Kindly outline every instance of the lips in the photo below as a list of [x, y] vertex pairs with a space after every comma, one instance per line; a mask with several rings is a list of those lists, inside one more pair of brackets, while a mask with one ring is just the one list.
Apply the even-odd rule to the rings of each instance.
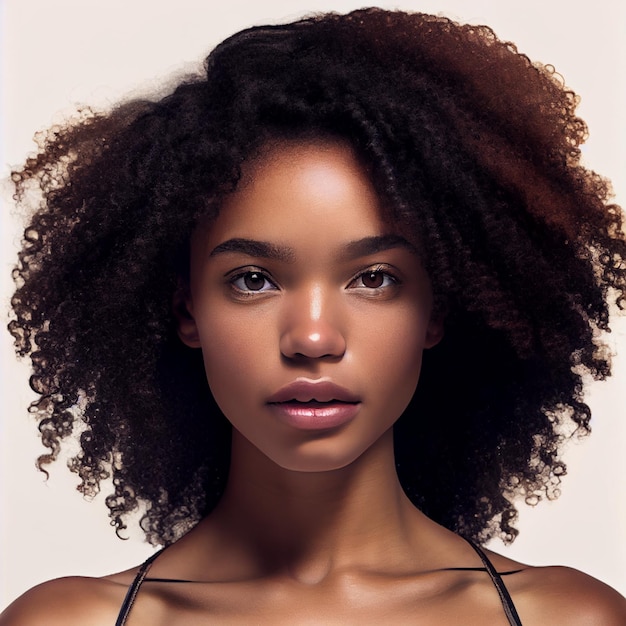
[[319, 382], [308, 379], [298, 379], [286, 385], [280, 389], [267, 400], [268, 404], [291, 402], [297, 402], [308, 403], [313, 401], [320, 403], [338, 402], [349, 403], [356, 403], [360, 402], [360, 398], [348, 390], [328, 380], [320, 380]]
[[340, 427], [351, 421], [358, 413], [361, 401], [358, 396], [346, 389], [327, 380], [314, 381], [307, 379], [298, 379], [280, 389], [268, 399], [267, 404], [282, 422], [294, 428], [301, 430], [326, 430]]

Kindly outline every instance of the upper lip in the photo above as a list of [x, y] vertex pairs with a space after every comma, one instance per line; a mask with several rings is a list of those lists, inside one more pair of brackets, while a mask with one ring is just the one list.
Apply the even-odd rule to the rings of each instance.
[[325, 379], [314, 380], [308, 379], [297, 379], [281, 387], [278, 391], [268, 398], [267, 403], [279, 403], [292, 401], [303, 402], [308, 402], [312, 401], [323, 402], [337, 401], [342, 402], [353, 403], [360, 402], [360, 398], [347, 389], [336, 384], [329, 380]]

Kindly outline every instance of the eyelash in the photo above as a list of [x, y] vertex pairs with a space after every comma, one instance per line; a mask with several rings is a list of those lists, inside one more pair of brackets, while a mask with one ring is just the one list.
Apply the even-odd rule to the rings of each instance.
[[[232, 290], [241, 296], [248, 297], [253, 297], [257, 294], [278, 290], [279, 288], [276, 284], [269, 276], [267, 272], [259, 268], [250, 267], [239, 271], [228, 277], [228, 283]], [[358, 289], [369, 292], [373, 295], [380, 293], [400, 284], [399, 278], [389, 271], [389, 267], [384, 265], [377, 265], [368, 268], [360, 272], [349, 281], [348, 287]], [[244, 284], [240, 285], [236, 283], [254, 275], [264, 281], [263, 287], [268, 287], [270, 288], [252, 289]], [[369, 275], [383, 276], [383, 282], [380, 286], [370, 287], [364, 284], [355, 285], [360, 279], [363, 284], [363, 278]]]

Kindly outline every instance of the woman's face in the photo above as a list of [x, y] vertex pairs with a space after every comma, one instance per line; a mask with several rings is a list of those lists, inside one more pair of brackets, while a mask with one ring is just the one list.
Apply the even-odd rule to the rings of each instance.
[[429, 281], [412, 246], [382, 221], [379, 200], [368, 177], [349, 147], [338, 143], [287, 143], [268, 152], [245, 170], [239, 189], [227, 199], [217, 219], [208, 227], [199, 227], [192, 239], [190, 290], [185, 304], [189, 315], [180, 315], [179, 333], [185, 344], [202, 349], [207, 378], [214, 397], [235, 429], [275, 463], [290, 470], [321, 471], [342, 468], [356, 459], [391, 428], [412, 397], [420, 371], [422, 351], [438, 342], [442, 324], [431, 319], [432, 298]]

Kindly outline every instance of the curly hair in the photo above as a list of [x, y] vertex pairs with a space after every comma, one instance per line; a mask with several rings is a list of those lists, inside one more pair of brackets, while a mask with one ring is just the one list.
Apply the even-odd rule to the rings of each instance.
[[268, 142], [329, 136], [351, 144], [365, 165], [394, 225], [418, 241], [438, 306], [446, 314], [445, 338], [426, 354], [416, 394], [395, 427], [396, 462], [401, 483], [412, 501], [432, 519], [461, 534], [481, 541], [498, 534], [507, 542], [515, 538], [516, 496], [531, 501], [556, 495], [565, 466], [559, 456], [560, 443], [573, 432], [587, 433], [590, 411], [583, 398], [584, 377], [606, 378], [611, 362], [599, 335], [608, 329], [609, 299], [623, 307], [626, 278], [626, 250], [619, 207], [610, 203], [609, 183], [580, 164], [580, 148], [588, 129], [574, 113], [578, 99], [550, 68], [532, 62], [485, 26], [460, 25], [444, 17], [367, 8], [346, 15], [323, 14], [284, 25], [249, 28], [225, 40], [206, 58], [206, 76], [187, 79], [161, 101], [131, 101], [104, 115], [85, 110], [80, 117], [47, 132], [39, 153], [13, 174], [18, 201], [39, 203], [25, 231], [12, 302], [15, 317], [9, 325], [19, 355], [32, 358], [31, 386], [40, 397], [32, 404], [47, 452], [39, 458], [40, 469], [55, 459], [65, 438], [79, 431], [81, 450], [70, 462], [85, 494], [95, 495], [103, 479], [111, 477], [114, 491], [106, 500], [117, 533], [125, 528], [125, 516], [144, 503], [142, 527], [151, 543], [169, 544], [215, 507], [228, 475], [230, 426], [217, 407], [206, 382], [200, 352], [183, 346], [176, 335], [171, 298], [188, 273], [188, 242], [197, 220], [215, 217], [225, 196], [236, 189], [244, 162], [254, 159]]

